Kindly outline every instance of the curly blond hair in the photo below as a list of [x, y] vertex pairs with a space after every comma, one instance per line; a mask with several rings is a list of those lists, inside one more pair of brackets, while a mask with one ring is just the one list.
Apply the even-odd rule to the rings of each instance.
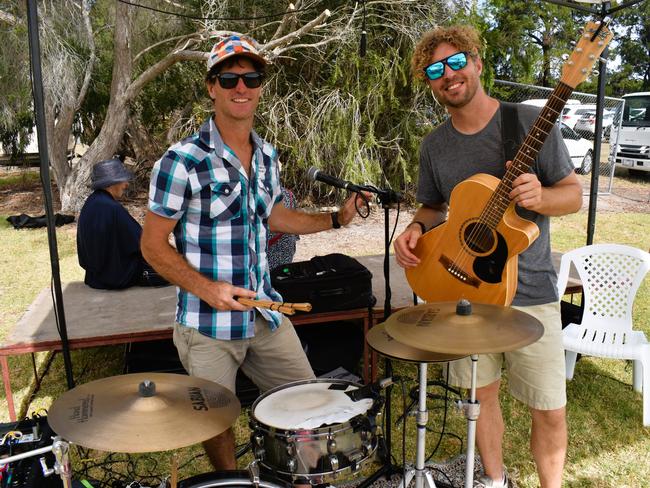
[[477, 31], [474, 27], [467, 25], [454, 25], [446, 27], [438, 27], [430, 31], [426, 32], [418, 43], [413, 54], [411, 62], [411, 68], [413, 76], [419, 79], [425, 79], [424, 69], [431, 63], [433, 53], [438, 46], [442, 43], [447, 43], [452, 45], [460, 51], [467, 52], [473, 57], [479, 57], [482, 45], [481, 39]]

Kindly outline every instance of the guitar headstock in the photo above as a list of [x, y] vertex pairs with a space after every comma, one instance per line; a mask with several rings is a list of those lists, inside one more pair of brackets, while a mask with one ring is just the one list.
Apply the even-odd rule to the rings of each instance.
[[[583, 33], [574, 50], [562, 68], [562, 75], [560, 81], [574, 88], [588, 77], [594, 64], [614, 35], [608, 28], [606, 24], [601, 27], [600, 22], [589, 21], [585, 27]], [[595, 38], [591, 39], [597, 31]]]

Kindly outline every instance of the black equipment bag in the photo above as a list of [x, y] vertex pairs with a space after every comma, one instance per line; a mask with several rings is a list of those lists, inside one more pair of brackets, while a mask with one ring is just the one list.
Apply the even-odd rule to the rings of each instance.
[[308, 261], [290, 263], [276, 267], [271, 272], [271, 279], [273, 287], [281, 294], [285, 302], [308, 302], [312, 304], [312, 312], [326, 312], [371, 307], [377, 302], [372, 293], [372, 275], [370, 271], [355, 259], [342, 254], [335, 253], [323, 256], [317, 256]]

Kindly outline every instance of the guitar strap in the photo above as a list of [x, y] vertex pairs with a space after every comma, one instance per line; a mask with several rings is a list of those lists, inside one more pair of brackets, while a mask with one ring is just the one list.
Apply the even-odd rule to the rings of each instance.
[[516, 107], [517, 104], [501, 101], [500, 103], [502, 134], [502, 142], [506, 159], [506, 161], [510, 161], [514, 159], [519, 145], [521, 137], [519, 133], [517, 108]]

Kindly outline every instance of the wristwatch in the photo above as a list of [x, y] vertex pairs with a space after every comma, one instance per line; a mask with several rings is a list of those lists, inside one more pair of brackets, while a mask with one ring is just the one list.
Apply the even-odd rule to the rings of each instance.
[[331, 216], [332, 226], [333, 229], [339, 229], [341, 226], [338, 219], [338, 212], [333, 212], [329, 215]]

